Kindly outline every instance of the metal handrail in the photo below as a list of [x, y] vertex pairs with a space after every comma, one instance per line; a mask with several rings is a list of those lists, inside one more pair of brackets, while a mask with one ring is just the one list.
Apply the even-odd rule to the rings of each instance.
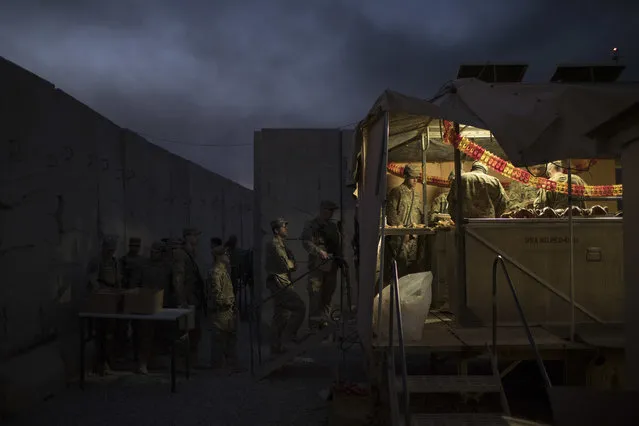
[[[408, 390], [407, 375], [407, 367], [402, 317], [401, 312], [401, 302], [399, 292], [399, 283], [397, 263], [394, 258], [392, 262], [393, 272], [389, 302], [389, 362], [392, 366], [393, 376], [395, 373], [395, 363], [393, 341], [393, 313], [396, 312], [397, 318], [398, 339], [400, 354], [402, 361], [402, 388], [404, 396], [404, 410], [405, 426], [411, 426], [410, 407], [410, 398]], [[392, 398], [397, 389], [390, 389], [389, 395]]]
[[[570, 298], [551, 285], [539, 276], [535, 274], [522, 264], [507, 255], [502, 251], [470, 229], [466, 228], [465, 233], [470, 236], [494, 253], [503, 258], [514, 266], [527, 276], [529, 277], [546, 289], [566, 302], [571, 304]], [[606, 322], [599, 318], [580, 304], [576, 303], [573, 306], [594, 321], [601, 324], [606, 324]]]
[[538, 348], [534, 339], [522, 308], [515, 288], [513, 284], [504, 261], [501, 255], [497, 255], [493, 263], [492, 301], [492, 342], [493, 354], [496, 364], [497, 360], [497, 266], [501, 263], [502, 270], [507, 280], [517, 309], [524, 327], [529, 342], [534, 351], [536, 360], [539, 370], [547, 388], [551, 388], [552, 385]]

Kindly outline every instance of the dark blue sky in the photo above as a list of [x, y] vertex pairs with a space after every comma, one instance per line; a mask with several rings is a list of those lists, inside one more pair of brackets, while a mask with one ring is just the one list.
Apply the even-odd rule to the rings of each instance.
[[[370, 0], [208, 0], [177, 1], [173, 0], [4, 0], [0, 8], [0, 55], [36, 73], [124, 127], [137, 131], [165, 148], [252, 188], [252, 131], [264, 127], [339, 127], [361, 119], [379, 94], [388, 87], [414, 96], [429, 97], [446, 81], [454, 77], [460, 63], [520, 61], [530, 63], [527, 81], [547, 81], [557, 63], [610, 62], [609, 50], [617, 45], [628, 68], [623, 79], [639, 78], [639, 48], [638, 3], [627, 0], [569, 2], [541, 0], [418, 0], [392, 1]], [[187, 143], [223, 145], [214, 147], [194, 146]]]

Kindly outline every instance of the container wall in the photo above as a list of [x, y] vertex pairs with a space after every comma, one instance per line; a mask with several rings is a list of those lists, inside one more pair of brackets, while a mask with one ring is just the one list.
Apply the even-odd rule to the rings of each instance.
[[[622, 220], [576, 219], [574, 225], [574, 267], [575, 301], [599, 318], [607, 322], [623, 322], [624, 313], [623, 252]], [[470, 223], [467, 229], [475, 233], [506, 255], [530, 270], [568, 298], [570, 294], [570, 251], [568, 222], [564, 220], [549, 221], [539, 220], [512, 220], [500, 223]], [[507, 261], [507, 266], [527, 318], [532, 323], [549, 325], [570, 323], [570, 304], [552, 293]], [[467, 239], [467, 296], [468, 306], [484, 323], [489, 324], [491, 320], [492, 266], [496, 253], [468, 234]], [[498, 278], [499, 316], [501, 323], [521, 323], [505, 279], [500, 271]], [[579, 323], [593, 321], [577, 310], [576, 319]]]

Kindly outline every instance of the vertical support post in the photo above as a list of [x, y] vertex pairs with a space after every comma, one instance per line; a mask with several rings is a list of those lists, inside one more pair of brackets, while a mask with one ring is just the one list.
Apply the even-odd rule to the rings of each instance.
[[424, 223], [428, 224], [429, 211], [427, 199], [427, 182], [426, 184], [427, 176], [427, 152], [430, 141], [429, 128], [426, 128], [426, 133], [422, 133], [421, 138], [422, 167], [422, 175], [423, 197], [423, 205]]
[[389, 140], [389, 114], [387, 111], [384, 116], [384, 137], [380, 162], [381, 166], [378, 175], [377, 190], [378, 196], [381, 191], [382, 197], [382, 203], [380, 219], [380, 229], [379, 233], [380, 237], [380, 271], [378, 279], [378, 312], [377, 319], [378, 331], [381, 331], [382, 296], [382, 291], [384, 287], [385, 253], [385, 236], [386, 214], [387, 171], [388, 138]]
[[[463, 321], [465, 308], [467, 304], [466, 289], [466, 257], [463, 219], [463, 205], [466, 200], [464, 200], [462, 183], [461, 180], [462, 170], [461, 153], [459, 149], [455, 149], [454, 154], [455, 182], [457, 199], [454, 218], [455, 224], [456, 248], [456, 285], [459, 292], [459, 298], [456, 315]], [[455, 139], [459, 135], [460, 129], [458, 123], [454, 123], [454, 135]]]
[[639, 262], [637, 262], [637, 254], [639, 247], [639, 170], [634, 166], [639, 158], [639, 141], [635, 140], [624, 145], [622, 151], [623, 185], [623, 248], [624, 264], [623, 271], [625, 287], [625, 331], [626, 387], [630, 390], [639, 390], [639, 315], [637, 309], [639, 301]]
[[569, 250], [570, 250], [569, 257], [570, 257], [569, 262], [570, 304], [571, 313], [570, 332], [570, 337], [571, 341], [574, 341], [575, 335], [575, 305], [574, 260], [574, 233], [573, 208], [572, 183], [572, 164], [570, 159], [567, 160], [568, 172], [568, 202], [569, 214], [568, 218], [569, 226], [569, 237], [570, 241]]

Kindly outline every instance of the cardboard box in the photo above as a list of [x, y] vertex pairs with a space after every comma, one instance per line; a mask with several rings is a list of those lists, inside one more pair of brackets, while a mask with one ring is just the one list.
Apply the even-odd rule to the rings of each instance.
[[116, 314], [121, 312], [123, 307], [123, 297], [124, 291], [120, 289], [112, 289], [107, 288], [96, 290], [90, 294], [85, 305], [85, 312], [108, 314]]
[[162, 310], [164, 294], [164, 290], [162, 289], [134, 288], [136, 289], [127, 290], [124, 296], [124, 313], [133, 314], [145, 314], [149, 315], [154, 314]]

